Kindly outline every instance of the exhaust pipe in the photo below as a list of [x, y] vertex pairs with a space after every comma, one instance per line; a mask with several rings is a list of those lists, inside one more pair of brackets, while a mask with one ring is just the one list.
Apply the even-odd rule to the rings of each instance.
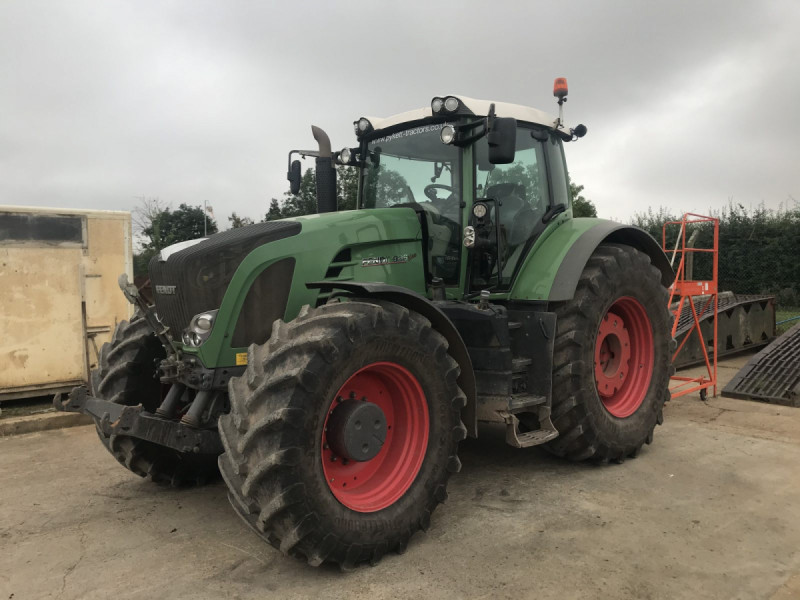
[[312, 133], [319, 146], [319, 155], [316, 159], [316, 177], [317, 211], [319, 213], [335, 212], [337, 208], [336, 185], [336, 171], [333, 164], [331, 145], [328, 135], [320, 128], [312, 125]]

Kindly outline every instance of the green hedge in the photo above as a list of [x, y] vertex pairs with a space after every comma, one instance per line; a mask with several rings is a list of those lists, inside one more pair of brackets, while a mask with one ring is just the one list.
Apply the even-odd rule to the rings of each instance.
[[[762, 206], [749, 210], [740, 205], [731, 204], [727, 207], [710, 215], [720, 219], [719, 242], [719, 275], [720, 289], [746, 294], [773, 294], [780, 306], [800, 306], [800, 203], [793, 201], [791, 207], [783, 207], [778, 210], [768, 210]], [[636, 213], [632, 223], [650, 232], [660, 243], [662, 239], [662, 226], [664, 222], [681, 218], [662, 206], [656, 211], [650, 209], [645, 213]], [[695, 254], [694, 279], [711, 277], [711, 262], [709, 257]], [[713, 230], [711, 226], [696, 226], [700, 231], [695, 247], [708, 248], [712, 246]], [[667, 247], [673, 249], [680, 227], [675, 225], [667, 230]], [[687, 233], [692, 234], [691, 225]]]

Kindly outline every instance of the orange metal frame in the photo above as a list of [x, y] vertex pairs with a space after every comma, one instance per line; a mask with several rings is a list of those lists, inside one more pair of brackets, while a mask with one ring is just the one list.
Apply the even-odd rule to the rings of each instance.
[[[686, 212], [680, 221], [666, 222], [662, 228], [662, 249], [674, 261], [679, 258], [675, 281], [670, 289], [669, 307], [673, 314], [672, 337], [675, 335], [684, 306], [688, 302], [693, 318], [693, 324], [672, 357], [673, 362], [692, 335], [696, 331], [704, 358], [707, 374], [697, 377], [671, 376], [672, 381], [676, 383], [670, 387], [672, 398], [699, 391], [702, 397], [706, 397], [706, 389], [713, 388], [713, 396], [717, 394], [717, 359], [718, 279], [719, 219]], [[686, 279], [686, 258], [691, 253], [712, 253], [713, 265], [712, 279], [707, 280]], [[713, 224], [713, 248], [699, 248], [687, 247], [687, 227], [708, 223]], [[708, 341], [704, 339], [700, 325], [700, 316], [704, 313], [713, 306], [713, 348], [710, 359], [708, 349]], [[673, 248], [666, 248], [666, 240], [667, 226], [680, 226], [678, 240]], [[694, 296], [709, 296], [698, 312]], [[677, 308], [672, 311], [671, 306], [679, 297]]]

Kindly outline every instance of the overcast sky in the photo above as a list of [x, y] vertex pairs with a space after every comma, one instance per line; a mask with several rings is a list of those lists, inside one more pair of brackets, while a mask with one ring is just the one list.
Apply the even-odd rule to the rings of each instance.
[[362, 115], [384, 116], [428, 105], [432, 96], [448, 93], [526, 104], [555, 113], [551, 80], [564, 75], [570, 84], [567, 121], [587, 124], [589, 135], [566, 149], [572, 179], [583, 185], [602, 216], [623, 220], [647, 206], [702, 211], [734, 202], [775, 208], [800, 194], [800, 2], [689, 1], [459, 2], [436, 1], [354, 2], [55, 1], [3, 0], [0, 4], [0, 204], [131, 210], [138, 196], [158, 197], [174, 206], [208, 200], [222, 223], [231, 211], [260, 219], [270, 200], [286, 191], [286, 156], [289, 148], [314, 148], [310, 123], [327, 130], [335, 147], [353, 144], [352, 121]]

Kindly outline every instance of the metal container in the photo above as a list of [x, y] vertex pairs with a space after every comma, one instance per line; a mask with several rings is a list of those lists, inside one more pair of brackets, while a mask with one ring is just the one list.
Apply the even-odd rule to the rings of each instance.
[[132, 245], [131, 216], [129, 212], [56, 209], [34, 207], [0, 206], [0, 401], [66, 391], [88, 380], [89, 371], [97, 365], [100, 346], [110, 340], [117, 322], [131, 316], [132, 308], [118, 288], [117, 277], [124, 272], [132, 279]]

